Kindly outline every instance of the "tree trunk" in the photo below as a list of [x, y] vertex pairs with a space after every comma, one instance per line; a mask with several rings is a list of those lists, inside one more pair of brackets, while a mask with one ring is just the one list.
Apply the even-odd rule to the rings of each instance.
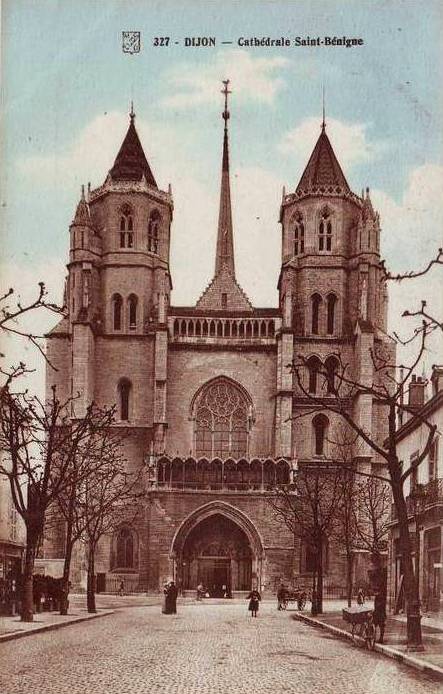
[[87, 585], [87, 611], [90, 613], [96, 613], [95, 590], [95, 546], [91, 543], [88, 548], [88, 562]]
[[347, 555], [347, 602], [349, 608], [352, 604], [353, 580], [353, 572], [354, 556], [352, 550], [350, 553], [348, 550]]
[[412, 555], [412, 549], [409, 528], [409, 522], [406, 504], [401, 483], [393, 481], [392, 488], [394, 500], [397, 512], [404, 573], [404, 585], [406, 602], [407, 620], [407, 642], [408, 650], [423, 650], [421, 624], [420, 603], [417, 577], [415, 576]]
[[316, 582], [317, 574], [317, 570], [315, 566], [315, 568], [312, 577], [312, 592], [311, 611], [311, 615], [316, 617], [317, 613], [317, 580]]
[[317, 614], [323, 614], [323, 541], [324, 540], [320, 539], [319, 544], [319, 549], [317, 557]]
[[21, 621], [26, 622], [32, 622], [33, 620], [34, 607], [33, 602], [33, 575], [34, 565], [38, 540], [38, 536], [28, 530], [27, 531], [27, 540], [25, 554], [25, 558], [23, 574], [23, 584], [22, 588]]
[[63, 570], [62, 585], [60, 605], [60, 615], [67, 615], [69, 607], [69, 586], [70, 568], [73, 548], [74, 544], [72, 541], [68, 541], [66, 544], [64, 564]]

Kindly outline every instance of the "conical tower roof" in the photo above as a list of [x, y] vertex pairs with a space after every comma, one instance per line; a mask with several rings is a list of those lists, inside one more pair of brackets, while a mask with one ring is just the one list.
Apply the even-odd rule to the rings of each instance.
[[307, 165], [296, 188], [296, 192], [300, 194], [319, 193], [323, 192], [330, 193], [351, 193], [350, 189], [340, 165], [337, 159], [325, 129], [325, 124], [323, 123], [320, 135], [315, 146]]
[[88, 225], [91, 223], [91, 219], [88, 205], [85, 198], [84, 190], [84, 186], [82, 184], [82, 189], [81, 198], [77, 206], [73, 221], [72, 222], [73, 225]]
[[135, 115], [131, 109], [129, 127], [110, 173], [111, 178], [115, 181], [140, 181], [144, 176], [148, 184], [157, 188], [156, 182], [149, 165], [135, 127]]

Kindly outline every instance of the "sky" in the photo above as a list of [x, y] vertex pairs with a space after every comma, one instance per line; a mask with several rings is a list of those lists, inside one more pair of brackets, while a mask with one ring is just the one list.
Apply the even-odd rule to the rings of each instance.
[[[275, 306], [282, 241], [278, 215], [283, 185], [294, 191], [320, 131], [324, 88], [327, 132], [350, 185], [357, 194], [369, 185], [373, 202], [382, 217], [382, 252], [389, 268], [399, 272], [423, 266], [443, 243], [442, 45], [440, 37], [443, 9], [440, 0], [427, 0], [425, 12], [420, 0], [368, 0], [228, 1], [75, 0], [4, 0], [2, 4], [2, 156], [1, 203], [2, 281], [26, 297], [42, 278], [54, 299], [61, 301], [71, 222], [83, 183], [102, 184], [128, 127], [128, 112], [133, 99], [138, 132], [160, 189], [172, 185], [175, 206], [171, 248], [174, 305], [195, 303], [213, 275], [222, 148], [221, 79], [231, 79], [230, 124], [231, 179], [237, 276], [255, 306]], [[425, 299], [440, 316], [442, 309], [440, 269], [420, 281], [391, 286], [390, 328], [409, 331], [400, 313]], [[364, 39], [361, 46], [294, 46], [294, 40], [329, 36]], [[289, 38], [290, 47], [240, 47], [237, 41], [254, 37]], [[131, 55], [122, 51], [122, 32], [126, 30], [141, 32], [141, 52]], [[215, 37], [216, 47], [185, 47], [185, 37]], [[443, 361], [438, 345], [428, 355], [429, 364]], [[155, 37], [169, 37], [169, 46], [154, 46]], [[42, 331], [48, 327], [47, 319], [40, 319]]]

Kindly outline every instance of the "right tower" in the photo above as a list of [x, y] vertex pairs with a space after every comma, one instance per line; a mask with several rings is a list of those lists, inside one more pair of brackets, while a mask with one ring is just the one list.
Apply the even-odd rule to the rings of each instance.
[[[386, 333], [387, 299], [386, 286], [380, 262], [380, 222], [378, 213], [373, 209], [368, 189], [359, 196], [352, 192], [334, 152], [323, 121], [319, 137], [294, 193], [283, 194], [280, 213], [282, 229], [282, 264], [278, 287], [288, 356], [292, 351], [293, 357], [306, 363], [304, 389], [299, 388], [294, 375], [292, 386], [292, 412], [288, 412], [288, 399], [285, 409], [292, 421], [293, 454], [299, 464], [334, 457], [331, 440], [338, 440], [332, 433], [339, 425], [331, 413], [309, 415], [313, 396], [320, 398], [333, 397], [333, 379], [340, 362], [346, 365], [348, 374], [359, 384], [373, 385], [378, 378], [372, 359], [373, 352], [381, 346], [393, 357], [395, 348]], [[347, 405], [354, 418], [378, 440], [383, 440], [386, 431], [382, 413], [374, 409], [371, 396], [358, 394]], [[361, 466], [369, 467], [380, 464], [368, 446], [359, 444], [352, 452], [353, 459]]]

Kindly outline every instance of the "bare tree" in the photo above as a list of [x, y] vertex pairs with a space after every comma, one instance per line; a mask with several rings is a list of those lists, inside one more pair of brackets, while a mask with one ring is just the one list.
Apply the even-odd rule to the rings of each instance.
[[389, 529], [391, 505], [391, 489], [388, 483], [376, 478], [368, 478], [358, 483], [358, 498], [355, 511], [358, 515], [356, 526], [356, 543], [359, 549], [369, 552], [379, 579], [383, 568], [383, 555], [386, 551]]
[[[421, 334], [418, 352], [412, 364], [404, 370], [400, 381], [396, 382], [394, 376], [396, 365], [392, 363], [388, 352], [381, 347], [375, 347], [371, 353], [374, 376], [371, 382], [360, 382], [354, 378], [348, 365], [342, 361], [340, 353], [336, 355], [339, 362], [339, 367], [334, 377], [328, 398], [318, 398], [309, 391], [305, 384], [305, 374], [308, 367], [307, 360], [303, 355], [299, 355], [292, 365], [298, 387], [310, 404], [299, 417], [327, 411], [335, 414], [375, 455], [376, 459], [384, 464], [379, 466], [380, 472], [360, 473], [369, 478], [377, 479], [390, 485], [398, 516], [400, 540], [404, 562], [404, 583], [407, 600], [407, 631], [408, 647], [422, 648], [418, 585], [413, 566], [412, 555], [413, 548], [410, 535], [408, 514], [404, 488], [405, 482], [427, 456], [434, 438], [436, 426], [425, 419], [419, 411], [404, 402], [403, 395], [409, 378], [424, 354], [426, 341], [430, 328], [424, 328]], [[397, 453], [396, 428], [397, 415], [399, 411], [407, 413], [411, 420], [423, 425], [427, 430], [427, 436], [419, 454], [409, 468], [404, 469]], [[362, 396], [369, 396], [384, 414], [387, 424], [387, 435], [384, 441], [380, 441], [364, 427], [350, 405]], [[331, 383], [331, 376], [323, 367], [319, 372]]]
[[120, 470], [124, 462], [122, 451], [122, 445], [125, 437], [121, 430], [113, 427], [115, 423], [115, 407], [102, 409], [92, 404], [90, 412], [91, 421], [94, 420], [94, 426], [90, 436], [79, 445], [72, 463], [69, 476], [62, 492], [58, 495], [57, 502], [52, 508], [50, 524], [55, 525], [63, 523], [64, 527], [64, 541], [65, 547], [63, 573], [62, 581], [63, 585], [60, 613], [66, 615], [68, 611], [69, 583], [72, 554], [75, 545], [85, 532], [88, 518], [85, 514], [82, 496], [87, 479], [92, 480], [103, 470], [107, 470], [111, 467]]
[[311, 550], [314, 561], [312, 576], [312, 614], [322, 613], [323, 597], [324, 556], [327, 549], [329, 538], [333, 536], [336, 517], [336, 512], [342, 492], [341, 476], [342, 472], [336, 465], [314, 464], [301, 467], [295, 477], [292, 485], [276, 488], [274, 496], [269, 497], [268, 502], [271, 506], [276, 519], [284, 523], [294, 536], [300, 539], [303, 544]]
[[[3, 340], [8, 335], [18, 336], [34, 346], [46, 361], [48, 361], [42, 345], [43, 336], [28, 330], [22, 326], [22, 319], [31, 314], [43, 310], [59, 315], [63, 315], [63, 308], [56, 305], [48, 300], [48, 294], [44, 283], [40, 281], [38, 292], [33, 300], [23, 303], [14, 289], [10, 288], [0, 296], [0, 339], [3, 335]], [[14, 379], [31, 371], [22, 360], [17, 364], [8, 366], [4, 364], [5, 355], [0, 352], [0, 375], [4, 381], [0, 389], [0, 398], [4, 395], [5, 389], [9, 389]]]
[[124, 459], [109, 456], [105, 464], [94, 471], [92, 475], [87, 477], [80, 486], [76, 499], [82, 532], [80, 538], [85, 545], [87, 558], [87, 606], [88, 612], [96, 612], [95, 595], [95, 559], [98, 543], [102, 537], [112, 533], [124, 523], [132, 523], [138, 513], [139, 501], [145, 494], [141, 486], [143, 469], [136, 473], [127, 473]]
[[44, 404], [37, 398], [22, 394], [11, 394], [6, 388], [0, 403], [0, 446], [5, 455], [0, 467], [0, 474], [8, 479], [13, 503], [17, 511], [23, 519], [26, 530], [26, 545], [23, 578], [22, 621], [33, 621], [33, 568], [48, 512], [69, 484], [77, 452], [83, 446], [87, 446], [96, 428], [102, 420], [102, 415], [98, 416], [93, 407], [89, 408], [84, 418], [80, 420], [71, 420], [70, 413], [72, 399], [62, 402], [58, 401], [54, 387], [49, 402]]

